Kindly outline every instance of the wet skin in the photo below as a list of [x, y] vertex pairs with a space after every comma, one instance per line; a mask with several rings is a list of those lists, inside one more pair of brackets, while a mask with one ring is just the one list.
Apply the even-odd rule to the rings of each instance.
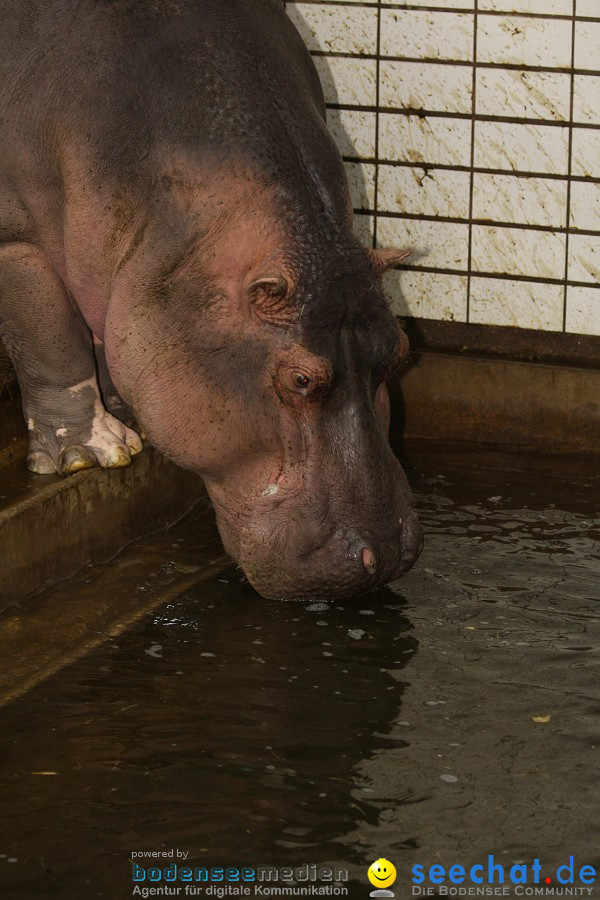
[[388, 444], [389, 404], [383, 380], [406, 355], [407, 343], [381, 291], [381, 271], [403, 258], [403, 251], [367, 251], [352, 233], [351, 209], [342, 160], [325, 126], [323, 96], [311, 58], [278, 0], [176, 0], [169, 4], [83, 0], [75, 22], [69, 2], [5, 3], [0, 38], [1, 97], [0, 176], [0, 332], [18, 371], [30, 436], [29, 466], [34, 472], [71, 472], [90, 465], [121, 466], [142, 448], [138, 434], [108, 412], [129, 407], [151, 442], [175, 461], [203, 476], [214, 504], [224, 545], [259, 591], [268, 596], [348, 595], [388, 581], [410, 568], [420, 550], [421, 537], [406, 479]]

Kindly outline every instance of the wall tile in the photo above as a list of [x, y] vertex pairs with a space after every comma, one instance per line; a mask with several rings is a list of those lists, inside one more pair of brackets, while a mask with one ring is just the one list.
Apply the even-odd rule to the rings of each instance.
[[575, 122], [593, 124], [600, 124], [600, 76], [584, 75], [576, 75], [574, 78], [574, 104], [573, 117]]
[[384, 288], [391, 301], [393, 309], [397, 315], [419, 317], [439, 320], [466, 321], [467, 305], [467, 276], [407, 271], [390, 271], [384, 277]]
[[477, 47], [478, 61], [531, 66], [544, 66], [550, 68], [571, 66], [571, 22], [559, 19], [499, 16], [480, 14], [478, 21], [478, 43]]
[[571, 186], [570, 209], [570, 223], [572, 227], [585, 230], [600, 231], [600, 183], [573, 182]]
[[573, 9], [572, 0], [479, 0], [478, 7], [480, 11], [494, 11], [531, 13], [549, 16], [554, 15], [571, 15]]
[[522, 70], [498, 69], [478, 69], [476, 75], [476, 110], [479, 115], [496, 116], [508, 116], [520, 118], [535, 118], [568, 121], [570, 108], [570, 75], [553, 72], [534, 72]]
[[445, 64], [388, 61], [382, 60], [380, 66], [380, 106], [410, 109], [464, 113], [470, 113], [472, 108], [472, 71], [470, 67]]
[[472, 14], [445, 13], [415, 10], [381, 10], [381, 53], [385, 56], [395, 56], [418, 59], [447, 60], [471, 60], [473, 52], [473, 35], [474, 23]]
[[355, 110], [327, 109], [327, 123], [342, 154], [346, 156], [365, 158], [372, 158], [375, 154], [376, 120], [376, 113]]
[[466, 166], [470, 165], [471, 137], [472, 124], [469, 120], [411, 115], [381, 113], [379, 119], [379, 155], [381, 159], [420, 162], [428, 164]]
[[587, 129], [573, 128], [572, 159], [572, 172], [573, 176], [600, 177], [600, 129]]
[[336, 57], [315, 57], [314, 60], [324, 91], [326, 102], [352, 105], [375, 106], [377, 93], [376, 86], [376, 77], [377, 65], [375, 59], [367, 59]]
[[600, 19], [600, 7], [597, 0], [577, 0], [577, 16], [583, 16], [592, 17], [596, 19]]
[[566, 332], [594, 335], [600, 335], [600, 288], [569, 286], [567, 290], [566, 313]]
[[420, 168], [381, 165], [379, 169], [378, 192], [378, 206], [380, 212], [404, 212], [413, 215], [430, 215], [455, 218], [467, 218], [469, 209], [469, 173], [446, 170], [427, 170]]
[[377, 45], [377, 9], [352, 6], [315, 4], [298, 2], [287, 4], [286, 9], [290, 18], [296, 26], [309, 49], [334, 52], [364, 54], [375, 54]]
[[475, 126], [474, 163], [476, 167], [526, 172], [557, 174], [568, 174], [568, 126], [548, 126], [477, 121]]
[[472, 247], [471, 266], [474, 271], [555, 279], [564, 279], [566, 238], [564, 234], [502, 227], [474, 225], [472, 229]]
[[568, 279], [572, 281], [588, 281], [596, 284], [600, 284], [600, 235], [571, 234], [569, 238], [569, 254]]
[[412, 7], [419, 6], [430, 7], [441, 10], [474, 9], [475, 5], [475, 0], [381, 0], [383, 5], [392, 4], [395, 6], [404, 7], [408, 6]]
[[566, 220], [566, 208], [567, 182], [540, 178], [474, 173], [473, 178], [473, 218], [500, 222], [548, 226], [556, 228], [565, 226]]
[[414, 251], [407, 261], [408, 264], [444, 269], [467, 270], [468, 262], [469, 225], [436, 221], [390, 218], [379, 215], [377, 233], [379, 247], [412, 247]]
[[473, 277], [471, 281], [470, 310], [470, 321], [474, 323], [496, 325], [509, 325], [525, 328], [556, 331], [562, 330], [564, 289], [562, 285], [554, 285], [504, 279]]
[[600, 21], [577, 21], [575, 25], [575, 68], [582, 69], [597, 70], [600, 66], [599, 60], [600, 34]]
[[345, 162], [345, 168], [349, 183], [353, 209], [371, 210], [374, 208], [375, 198], [375, 172], [376, 168], [374, 164], [356, 163]]

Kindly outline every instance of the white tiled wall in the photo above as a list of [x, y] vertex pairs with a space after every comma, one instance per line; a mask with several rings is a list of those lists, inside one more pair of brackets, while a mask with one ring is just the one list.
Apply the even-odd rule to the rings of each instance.
[[313, 53], [326, 94], [329, 123], [346, 161], [355, 209], [356, 228], [365, 241], [380, 246], [414, 246], [415, 252], [404, 269], [389, 273], [387, 286], [398, 314], [476, 323], [600, 335], [600, 0], [307, 0], [286, 3], [288, 12]]

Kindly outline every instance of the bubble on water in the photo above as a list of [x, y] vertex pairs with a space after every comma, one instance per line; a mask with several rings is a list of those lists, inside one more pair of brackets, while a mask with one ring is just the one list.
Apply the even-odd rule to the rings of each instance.
[[153, 644], [143, 652], [147, 653], [146, 654], [155, 658], [162, 658], [162, 650], [163, 648], [161, 644]]
[[200, 656], [205, 657], [209, 657], [213, 658], [217, 655], [211, 652], [202, 652], [200, 655]]
[[306, 610], [311, 612], [324, 611], [329, 610], [329, 606], [324, 603], [312, 603], [306, 607]]
[[453, 784], [458, 782], [459, 781], [458, 777], [451, 774], [444, 774], [440, 776], [440, 780], [441, 780], [446, 783]]
[[362, 629], [351, 629], [348, 631], [348, 635], [351, 639], [355, 640], [359, 640], [367, 633]]
[[359, 610], [359, 614], [364, 615], [374, 615], [375, 613], [375, 611], [373, 610], [366, 609], [362, 610]]

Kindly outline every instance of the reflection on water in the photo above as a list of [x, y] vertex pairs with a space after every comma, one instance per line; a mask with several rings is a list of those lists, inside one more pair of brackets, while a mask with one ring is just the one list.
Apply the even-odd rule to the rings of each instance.
[[[574, 853], [581, 864], [594, 863], [598, 752], [598, 603], [600, 592], [598, 482], [586, 477], [520, 474], [504, 468], [491, 470], [439, 460], [419, 463], [411, 474], [428, 543], [417, 569], [391, 587], [347, 604], [262, 601], [232, 570], [190, 592], [58, 674], [0, 712], [1, 791], [0, 884], [4, 896], [131, 897], [130, 852], [180, 847], [197, 866], [324, 863], [347, 865], [353, 878], [350, 896], [367, 897], [366, 867], [375, 858], [386, 855], [398, 868], [396, 896], [409, 897], [412, 864], [473, 864], [491, 852], [505, 864], [538, 856], [550, 864]], [[185, 547], [187, 523], [164, 544], [174, 556]]]

